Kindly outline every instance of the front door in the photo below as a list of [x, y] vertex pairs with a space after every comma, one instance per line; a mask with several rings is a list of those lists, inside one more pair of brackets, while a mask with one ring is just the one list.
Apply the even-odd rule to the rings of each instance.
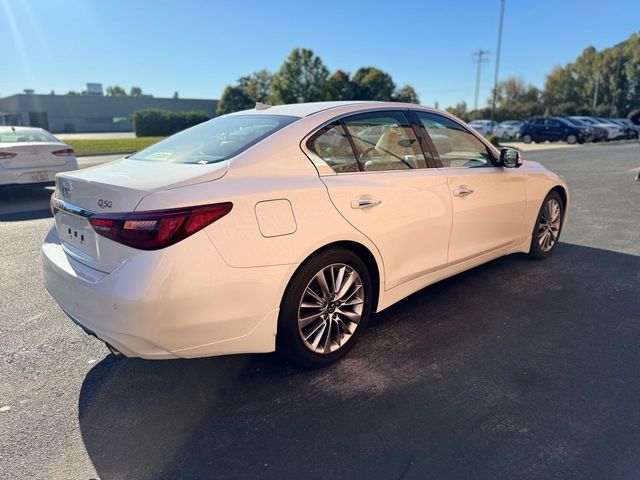
[[441, 171], [447, 177], [453, 211], [453, 221], [448, 253], [448, 264], [454, 264], [484, 254], [515, 243], [521, 236], [526, 204], [525, 187], [525, 175], [515, 168], [508, 169], [495, 166], [492, 154], [484, 143], [461, 125], [447, 117], [429, 112], [416, 112], [417, 117], [425, 129]]

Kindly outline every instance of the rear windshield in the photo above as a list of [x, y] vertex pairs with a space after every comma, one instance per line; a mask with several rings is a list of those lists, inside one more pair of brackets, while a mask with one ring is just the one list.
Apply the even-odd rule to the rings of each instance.
[[15, 132], [11, 131], [4, 131], [0, 132], [0, 143], [11, 143], [34, 142], [55, 142], [59, 143], [59, 140], [49, 133], [44, 131], [40, 131], [36, 130], [32, 131], [21, 131], [19, 130]]
[[236, 116], [218, 117], [183, 131], [133, 155], [130, 159], [175, 163], [198, 164], [207, 164], [219, 162], [231, 158], [298, 119], [298, 117], [274, 115], [238, 115]]

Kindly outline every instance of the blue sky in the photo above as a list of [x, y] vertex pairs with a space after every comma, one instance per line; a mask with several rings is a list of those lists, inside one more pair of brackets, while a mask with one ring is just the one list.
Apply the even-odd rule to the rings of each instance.
[[[0, 96], [6, 96], [32, 87], [39, 93], [81, 91], [86, 82], [142, 87], [143, 91], [162, 98], [178, 91], [183, 98], [218, 98], [225, 86], [245, 74], [264, 68], [275, 71], [293, 47], [312, 48], [331, 70], [342, 69], [353, 73], [358, 67], [372, 65], [390, 72], [398, 85], [409, 83], [415, 87], [423, 104], [445, 107], [464, 99], [472, 106], [476, 73], [471, 53], [481, 48], [491, 51], [490, 63], [485, 64], [481, 80], [481, 104], [487, 98], [492, 85], [497, 36], [499, 0], [419, 1], [273, 1], [194, 1], [0, 0], [0, 29], [2, 40]], [[555, 66], [572, 60], [590, 44], [600, 49], [614, 45], [640, 29], [640, 5], [637, 0], [506, 0], [505, 21], [500, 77], [516, 76], [542, 87], [546, 75]]]

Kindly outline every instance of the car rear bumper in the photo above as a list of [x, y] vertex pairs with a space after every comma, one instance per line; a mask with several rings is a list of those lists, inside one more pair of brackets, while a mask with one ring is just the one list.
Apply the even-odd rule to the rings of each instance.
[[104, 273], [86, 266], [66, 254], [54, 226], [49, 232], [42, 246], [42, 272], [45, 286], [66, 314], [86, 331], [128, 356], [152, 359], [186, 358], [236, 353], [268, 352], [275, 350], [275, 336], [280, 299], [292, 267], [288, 265], [256, 268], [233, 268], [225, 264], [203, 231], [165, 249], [141, 253], [126, 260], [110, 273]]

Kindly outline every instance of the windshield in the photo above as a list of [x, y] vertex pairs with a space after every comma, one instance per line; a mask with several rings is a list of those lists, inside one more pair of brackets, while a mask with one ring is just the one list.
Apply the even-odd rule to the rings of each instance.
[[571, 124], [573, 125], [580, 126], [584, 126], [587, 125], [583, 122], [577, 119], [569, 118], [564, 119]]
[[579, 120], [582, 121], [582, 122], [590, 125], [594, 125], [600, 123], [595, 120], [590, 118], [583, 118]]
[[236, 155], [298, 119], [298, 117], [274, 115], [236, 115], [230, 116], [218, 117], [174, 135], [156, 144], [133, 155], [130, 159], [173, 163], [206, 164], [220, 162]]
[[16, 130], [15, 132], [11, 130], [0, 132], [0, 143], [15, 143], [38, 142], [53, 142], [60, 143], [60, 141], [48, 132], [40, 130]]

